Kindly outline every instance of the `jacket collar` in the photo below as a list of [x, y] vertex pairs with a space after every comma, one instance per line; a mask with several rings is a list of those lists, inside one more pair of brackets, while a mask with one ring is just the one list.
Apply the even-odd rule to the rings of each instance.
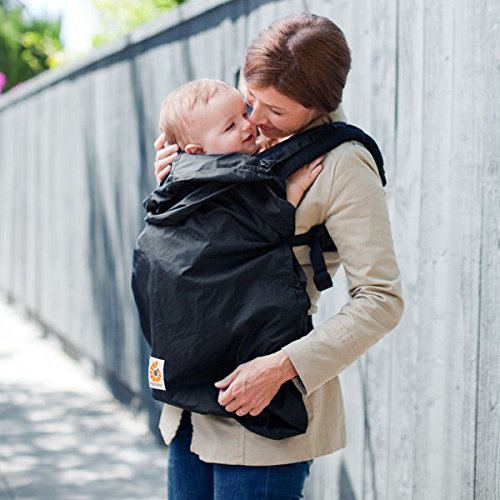
[[306, 130], [318, 126], [329, 123], [336, 122], [347, 122], [347, 119], [341, 104], [337, 109], [329, 114], [322, 115], [311, 122], [305, 129]]

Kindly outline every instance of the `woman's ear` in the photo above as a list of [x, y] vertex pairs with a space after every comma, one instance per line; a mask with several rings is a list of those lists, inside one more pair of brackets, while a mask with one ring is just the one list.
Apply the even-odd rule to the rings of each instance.
[[202, 146], [194, 144], [187, 144], [184, 149], [185, 152], [189, 154], [203, 154], [204, 152]]

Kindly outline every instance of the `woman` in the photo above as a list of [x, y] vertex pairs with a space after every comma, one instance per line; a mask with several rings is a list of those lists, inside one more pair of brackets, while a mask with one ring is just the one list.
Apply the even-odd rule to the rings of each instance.
[[[243, 364], [216, 385], [220, 390], [219, 403], [238, 415], [257, 415], [265, 408], [284, 382], [293, 379], [303, 396], [309, 417], [309, 426], [305, 434], [280, 441], [271, 440], [250, 432], [232, 419], [195, 414], [190, 415], [174, 407], [164, 406], [160, 426], [165, 442], [170, 445], [169, 474], [169, 499], [239, 498], [244, 499], [300, 498], [312, 459], [335, 451], [345, 446], [344, 410], [338, 374], [365, 352], [398, 323], [403, 309], [399, 272], [394, 253], [389, 219], [382, 186], [374, 160], [362, 145], [350, 141], [326, 154], [322, 171], [296, 210], [296, 233], [304, 233], [313, 226], [324, 223], [339, 250], [326, 258], [332, 275], [342, 263], [350, 283], [351, 302], [304, 337], [286, 346], [278, 352]], [[350, 52], [342, 31], [329, 19], [309, 14], [297, 14], [278, 20], [257, 36], [247, 52], [243, 72], [247, 87], [246, 99], [253, 109], [250, 118], [270, 144], [303, 130], [330, 121], [346, 121], [339, 107], [350, 66]], [[161, 135], [154, 144], [157, 151], [155, 169], [159, 182], [167, 175], [177, 149], [175, 145], [164, 146], [165, 139]], [[315, 312], [319, 294], [312, 283], [312, 274], [307, 247], [298, 247], [295, 252], [308, 277], [308, 292], [312, 301], [311, 315]]]

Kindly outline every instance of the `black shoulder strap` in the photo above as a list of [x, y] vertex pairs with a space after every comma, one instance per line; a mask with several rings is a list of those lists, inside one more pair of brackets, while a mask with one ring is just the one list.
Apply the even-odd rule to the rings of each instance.
[[[373, 139], [357, 127], [341, 122], [338, 122], [320, 126], [295, 135], [258, 155], [261, 158], [271, 162], [271, 167], [277, 176], [285, 178], [309, 162], [335, 148], [345, 142], [353, 140], [362, 143], [371, 154], [377, 166], [383, 187], [386, 185], [386, 180], [381, 152]], [[304, 234], [294, 236], [289, 242], [293, 246], [310, 245], [310, 258], [314, 273], [314, 282], [318, 290], [322, 291], [332, 286], [332, 280], [328, 273], [323, 252], [336, 250], [336, 246], [323, 223], [312, 228]]]
[[309, 162], [335, 148], [341, 144], [352, 140], [357, 141], [364, 145], [374, 158], [383, 186], [387, 185], [383, 165], [383, 157], [375, 141], [358, 127], [341, 122], [336, 122], [317, 127], [301, 132], [278, 144], [258, 154], [259, 158], [272, 162], [272, 168], [276, 175], [285, 178]]

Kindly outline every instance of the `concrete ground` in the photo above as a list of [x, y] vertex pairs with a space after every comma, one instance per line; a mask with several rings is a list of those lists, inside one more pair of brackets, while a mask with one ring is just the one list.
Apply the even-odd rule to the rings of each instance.
[[166, 499], [166, 447], [158, 445], [149, 432], [143, 419], [135, 417], [113, 398], [102, 383], [86, 373], [82, 366], [63, 353], [55, 340], [42, 337], [42, 332], [31, 323], [19, 317], [14, 310], [0, 302], [0, 499], [73, 500], [111, 500]]

